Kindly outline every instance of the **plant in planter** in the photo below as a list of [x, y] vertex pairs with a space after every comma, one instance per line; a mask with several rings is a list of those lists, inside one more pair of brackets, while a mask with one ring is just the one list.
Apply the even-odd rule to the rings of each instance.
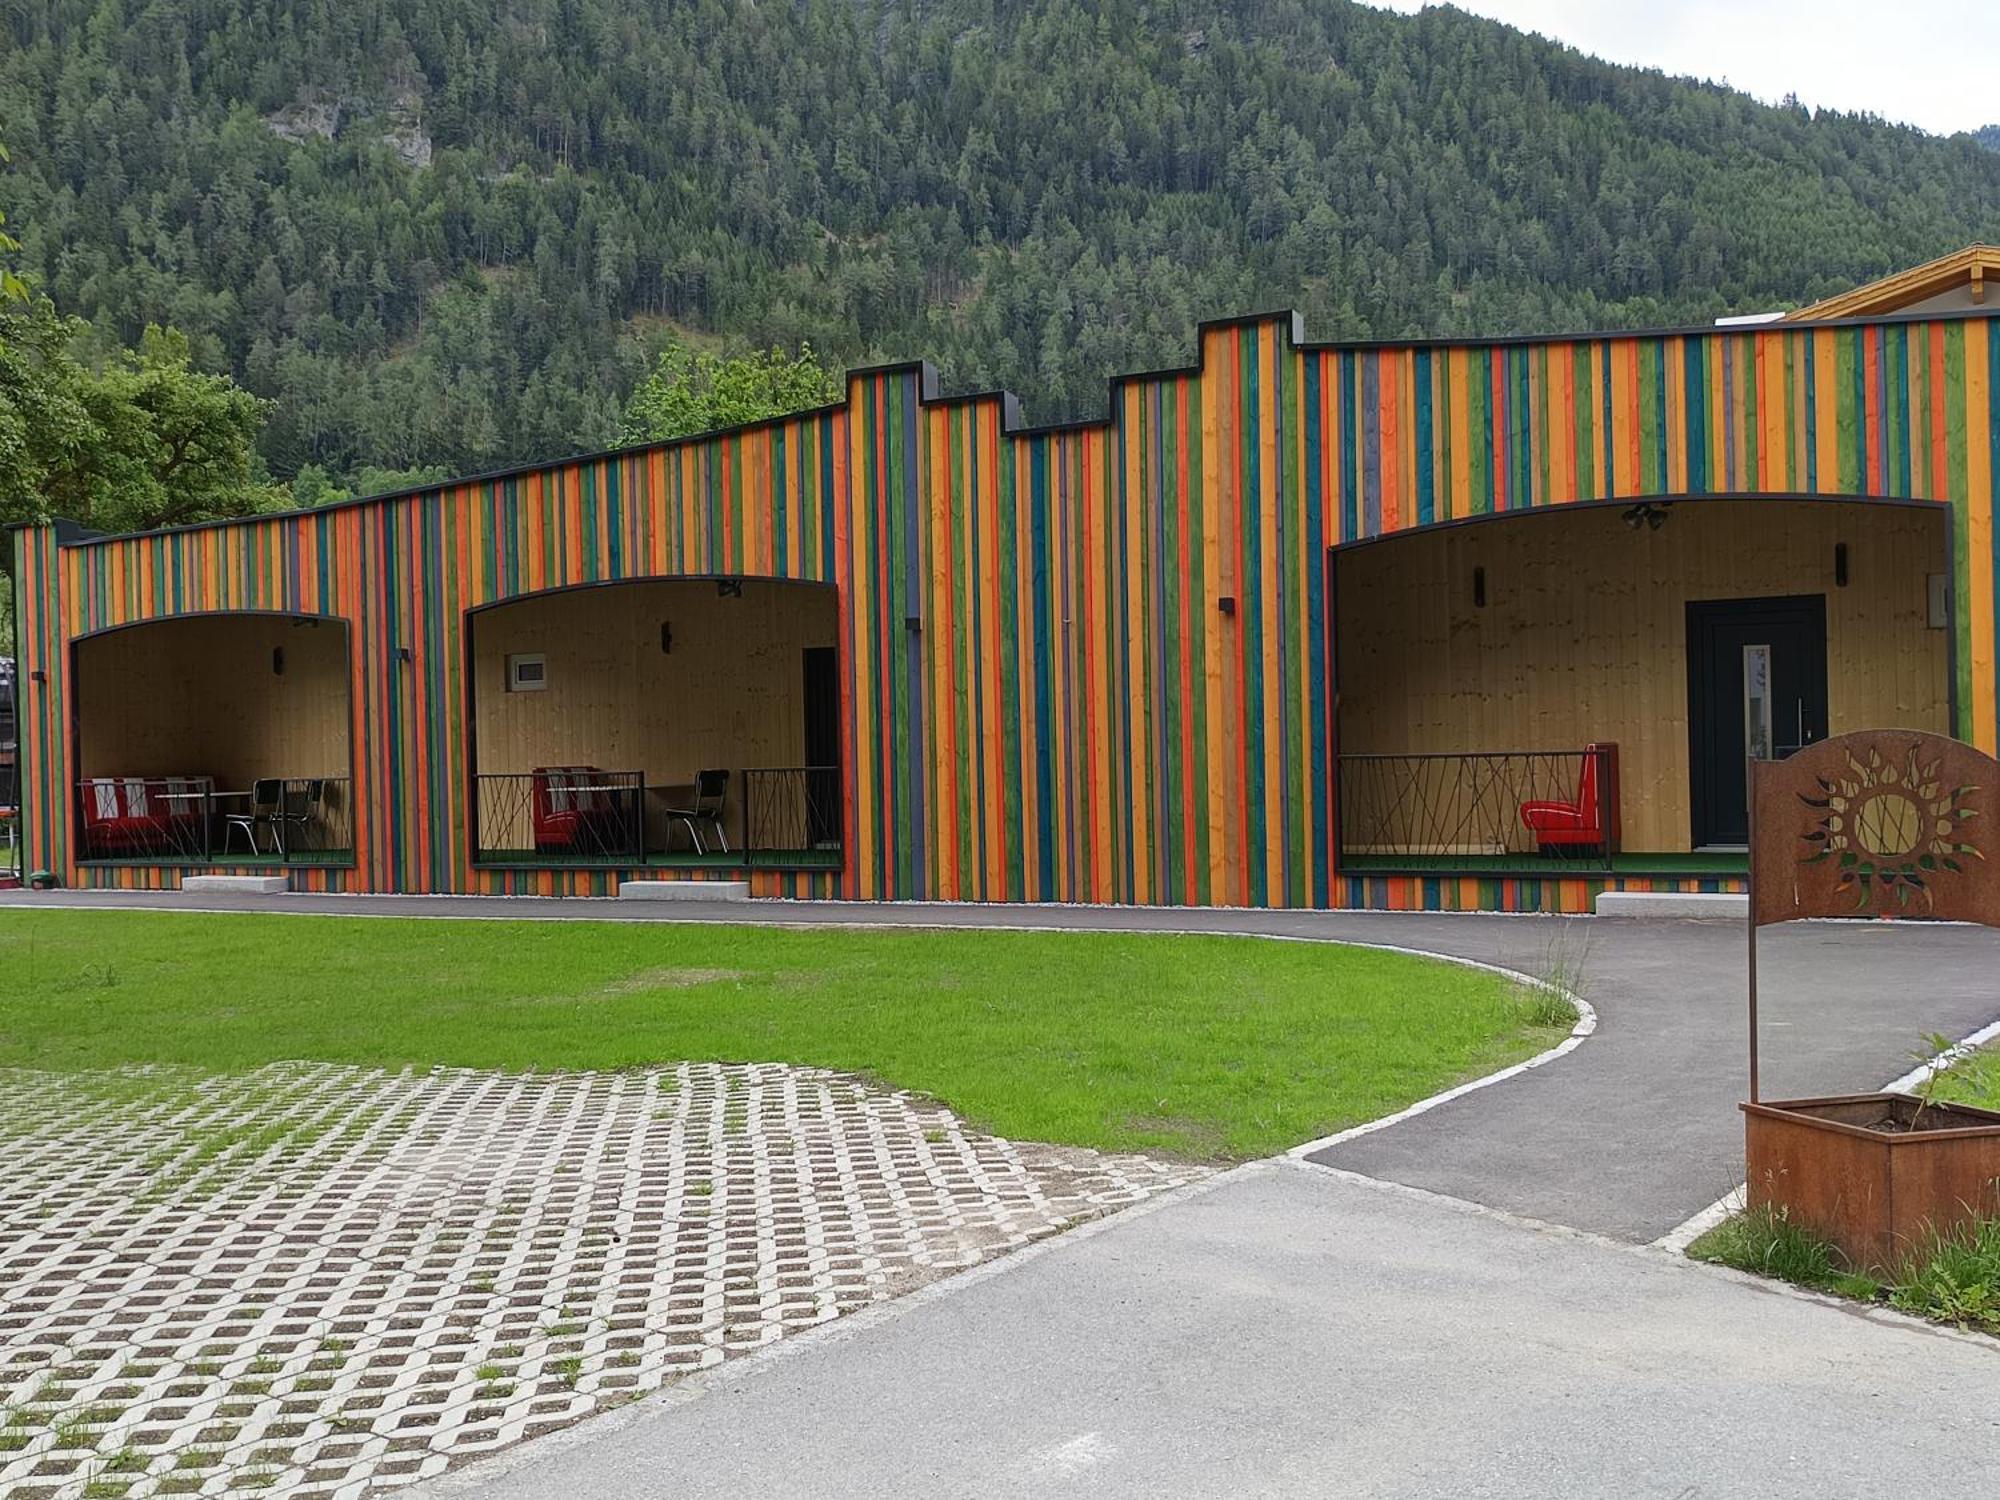
[[1777, 1209], [1826, 1235], [1858, 1270], [1884, 1269], [1920, 1237], [2000, 1212], [2000, 1112], [1935, 1099], [1935, 1074], [1920, 1095], [1868, 1094], [1766, 1102], [1759, 1099], [1756, 946], [1760, 926], [1806, 917], [1872, 915], [1967, 920], [2000, 927], [2000, 862], [1987, 858], [2000, 782], [2000, 763], [1959, 741], [1911, 731], [1862, 731], [1809, 746], [1785, 761], [1751, 763], [1750, 958], [1751, 1096], [1744, 1111], [1749, 1205]]

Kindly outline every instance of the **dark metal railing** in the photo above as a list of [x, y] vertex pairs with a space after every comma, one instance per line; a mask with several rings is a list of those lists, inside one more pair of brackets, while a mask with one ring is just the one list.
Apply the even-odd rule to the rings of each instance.
[[[263, 832], [265, 845], [292, 863], [311, 863], [350, 855], [354, 845], [351, 783], [347, 777], [278, 778], [276, 805], [266, 804]], [[270, 788], [253, 784], [248, 807], [240, 798], [231, 806], [216, 808], [223, 821], [217, 859], [226, 859], [232, 851], [230, 845], [242, 843], [241, 833], [233, 841], [228, 834], [242, 827], [240, 820], [248, 813], [250, 830], [257, 830], [258, 797]]]
[[639, 862], [643, 860], [645, 786], [643, 772], [611, 771], [588, 766], [543, 768], [529, 773], [477, 774], [474, 860], [484, 862]]
[[749, 768], [742, 773], [742, 847], [746, 855], [797, 854], [829, 859], [839, 856], [842, 846], [840, 775], [837, 767]]
[[1459, 867], [1475, 873], [1508, 869], [1608, 871], [1618, 850], [1617, 746], [1605, 744], [1578, 750], [1339, 756], [1336, 812], [1340, 861], [1346, 868], [1429, 872]]
[[276, 858], [288, 863], [318, 863], [350, 856], [353, 846], [353, 811], [348, 777], [259, 778], [243, 788], [219, 788], [209, 776], [114, 776], [85, 778], [77, 786], [81, 860], [130, 860], [198, 864]]

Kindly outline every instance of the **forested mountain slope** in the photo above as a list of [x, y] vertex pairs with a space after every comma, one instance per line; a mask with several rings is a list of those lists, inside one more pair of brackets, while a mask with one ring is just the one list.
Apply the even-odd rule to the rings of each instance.
[[1095, 411], [1107, 373], [1185, 360], [1199, 317], [1294, 304], [1316, 337], [1566, 329], [1680, 321], [1805, 301], [2000, 232], [2000, 154], [1868, 119], [1762, 106], [1738, 94], [1622, 68], [1448, 9], [1404, 17], [1334, 0], [13, 0], [0, 15], [0, 136], [14, 153], [0, 199], [42, 289], [124, 344], [152, 320], [185, 328], [202, 358], [279, 403], [263, 440], [271, 467], [439, 464], [466, 471], [607, 442], [649, 343], [671, 334], [755, 344], [809, 340], [835, 361], [931, 354], [954, 385], [1011, 385], [1038, 419]]

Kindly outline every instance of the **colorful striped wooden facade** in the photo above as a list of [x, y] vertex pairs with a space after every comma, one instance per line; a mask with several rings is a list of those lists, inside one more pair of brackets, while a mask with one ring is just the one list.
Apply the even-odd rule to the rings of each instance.
[[[196, 610], [337, 614], [350, 624], [357, 828], [354, 868], [298, 872], [301, 888], [604, 894], [620, 872], [480, 870], [469, 859], [465, 612], [512, 596], [584, 583], [679, 574], [758, 576], [831, 582], [839, 593], [847, 853], [839, 874], [759, 874], [763, 893], [864, 898], [1580, 910], [1604, 881], [1343, 877], [1334, 852], [1328, 549], [1401, 531], [1553, 505], [1700, 496], [1917, 499], [1951, 508], [1957, 732], [1991, 752], [1996, 736], [1996, 499], [2000, 499], [2000, 335], [1987, 315], [1564, 339], [1333, 348], [1305, 345], [1291, 315], [1204, 325], [1197, 367], [1114, 381], [1107, 422], [1017, 431], [1008, 397], [938, 398], [927, 366], [857, 371], [843, 405], [772, 424], [311, 512], [105, 540], [30, 528], [17, 535], [27, 864], [77, 884], [170, 885], [175, 871], [76, 865], [70, 849], [70, 643], [81, 634]], [[1697, 881], [1612, 882], [1695, 889]]]

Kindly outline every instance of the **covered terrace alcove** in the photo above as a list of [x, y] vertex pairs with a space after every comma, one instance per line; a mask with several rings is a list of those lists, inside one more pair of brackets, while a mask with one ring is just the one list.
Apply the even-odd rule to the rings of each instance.
[[467, 623], [475, 800], [474, 858], [480, 864], [549, 866], [581, 863], [836, 869], [841, 857], [837, 596], [831, 585], [767, 579], [702, 577], [584, 585], [510, 600], [472, 612]]
[[73, 726], [76, 754], [78, 851], [83, 861], [194, 864], [341, 864], [353, 860], [350, 672], [348, 630], [343, 619], [317, 615], [217, 612], [163, 618], [83, 637], [73, 644]]
[[1334, 553], [1338, 774], [1336, 804], [1342, 869], [1357, 873], [1740, 875], [1745, 865], [1745, 754], [1785, 755], [1802, 744], [1865, 726], [1951, 732], [1947, 514], [1943, 506], [1818, 500], [1706, 499], [1561, 507], [1512, 513], [1357, 545]]

